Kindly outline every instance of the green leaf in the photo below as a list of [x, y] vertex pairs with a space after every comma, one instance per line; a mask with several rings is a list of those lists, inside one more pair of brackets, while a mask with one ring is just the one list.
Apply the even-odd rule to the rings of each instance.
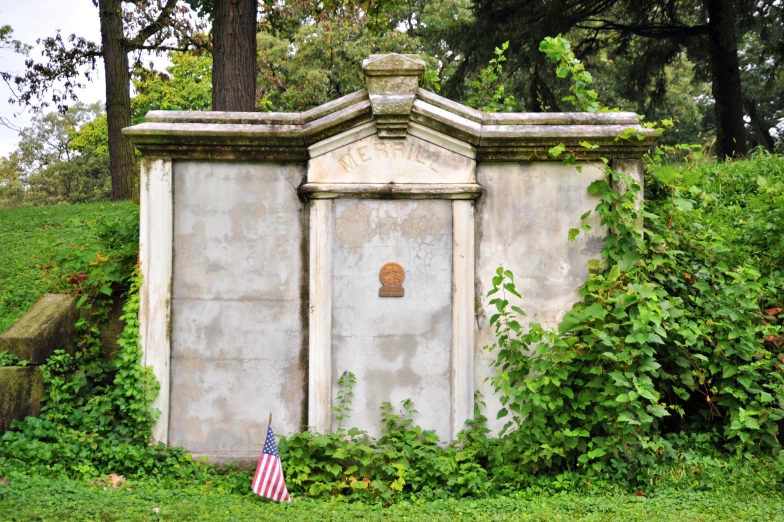
[[512, 283], [506, 283], [504, 286], [505, 289], [514, 295], [518, 297], [522, 297], [517, 291], [515, 285]]
[[588, 194], [594, 196], [600, 196], [612, 189], [610, 186], [605, 180], [596, 180], [590, 184], [587, 190]]
[[643, 257], [636, 251], [627, 251], [622, 257], [619, 263], [620, 265], [620, 270], [623, 272], [627, 272], [633, 267], [636, 262]]
[[697, 169], [689, 169], [683, 173], [683, 182], [684, 186], [689, 187], [699, 182], [701, 177], [701, 172]]
[[87, 300], [88, 299], [88, 295], [87, 294], [83, 294], [79, 299], [77, 302], [76, 306], [77, 308], [81, 308]]
[[689, 200], [681, 198], [673, 198], [673, 202], [676, 207], [677, 208], [682, 211], [690, 211], [694, 209], [693, 202]]
[[511, 307], [512, 310], [521, 316], [525, 317], [526, 315], [526, 314], [520, 307], [513, 305]]
[[566, 148], [564, 144], [560, 144], [553, 147], [548, 150], [549, 155], [550, 155], [555, 158], [561, 156], [566, 149]]
[[680, 175], [677, 170], [671, 167], [666, 165], [662, 165], [654, 169], [654, 176], [663, 184], [671, 187]]
[[753, 391], [752, 387], [753, 381], [753, 380], [752, 376], [748, 375], [742, 375], [735, 378], [740, 383], [747, 389], [751, 391]]

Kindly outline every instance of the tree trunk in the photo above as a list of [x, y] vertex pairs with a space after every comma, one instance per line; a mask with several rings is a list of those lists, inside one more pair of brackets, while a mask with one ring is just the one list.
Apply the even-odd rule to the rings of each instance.
[[256, 34], [257, 0], [216, 0], [213, 27], [213, 42], [212, 109], [218, 111], [253, 111], [255, 107], [256, 79]]
[[768, 152], [773, 153], [775, 148], [775, 144], [774, 140], [759, 118], [756, 108], [756, 101], [744, 97], [743, 103], [753, 129], [760, 143]]
[[708, 16], [708, 34], [712, 75], [712, 91], [715, 102], [714, 108], [717, 127], [717, 156], [721, 159], [738, 155], [742, 156], [748, 153], [746, 134], [743, 118], [743, 107], [740, 75], [735, 27], [735, 14], [733, 0], [706, 0]]
[[108, 129], [108, 141], [112, 187], [112, 200], [130, 199], [136, 196], [136, 178], [135, 153], [132, 144], [122, 133], [122, 129], [131, 125], [130, 88], [130, 77], [127, 50], [124, 43], [124, 38], [121, 0], [99, 0], [99, 11], [106, 86], [106, 106]]

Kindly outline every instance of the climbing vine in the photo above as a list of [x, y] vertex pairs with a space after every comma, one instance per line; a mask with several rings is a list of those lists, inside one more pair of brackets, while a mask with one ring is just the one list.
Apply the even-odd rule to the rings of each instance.
[[[641, 187], [631, 177], [606, 167], [607, 178], [591, 184], [587, 191], [599, 200], [595, 211], [607, 232], [600, 258], [589, 263], [589, 277], [580, 289], [581, 299], [553, 331], [536, 322], [524, 323], [524, 311], [511, 303], [520, 296], [511, 271], [499, 268], [488, 297], [497, 312], [491, 319], [497, 341], [487, 349], [495, 351], [498, 374], [492, 381], [503, 405], [498, 417], [508, 418], [504, 433], [518, 453], [509, 455], [527, 473], [589, 466], [596, 471], [633, 472], [658, 461], [662, 455], [678, 455], [667, 436], [675, 433], [704, 434], [727, 449], [742, 452], [779, 454], [778, 423], [784, 415], [784, 380], [771, 339], [778, 339], [782, 329], [772, 312], [779, 313], [784, 282], [778, 265], [762, 268], [732, 256], [721, 229], [734, 226], [720, 210], [723, 197], [697, 167], [668, 165], [674, 154], [684, 153], [698, 159], [699, 151], [688, 145], [655, 149], [646, 158], [652, 190], [665, 196], [650, 202], [651, 213], [634, 205]], [[594, 90], [588, 89], [592, 81], [563, 38], [547, 38], [540, 48], [558, 63], [559, 78], [571, 74], [574, 82], [569, 100], [584, 111], [600, 109]], [[783, 170], [779, 167], [758, 178], [756, 188], [769, 214], [764, 219], [781, 219], [781, 191]], [[567, 149], [562, 145], [549, 152], [558, 157]], [[635, 139], [634, 130], [618, 139]], [[569, 237], [574, 240], [580, 229], [572, 229]], [[596, 148], [591, 143], [582, 143], [584, 149]], [[574, 153], [564, 161], [574, 163]], [[675, 160], [689, 161], [683, 154]]]

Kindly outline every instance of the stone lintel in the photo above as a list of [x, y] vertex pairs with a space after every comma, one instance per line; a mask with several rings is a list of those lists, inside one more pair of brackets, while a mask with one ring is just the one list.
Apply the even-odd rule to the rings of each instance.
[[418, 88], [416, 98], [427, 104], [442, 109], [453, 114], [469, 120], [481, 126], [485, 114], [473, 108], [466, 106], [434, 93], [425, 89]]
[[418, 55], [390, 53], [391, 54], [373, 54], [364, 60], [362, 65], [365, 76], [412, 76], [421, 77], [424, 73], [426, 67], [424, 62], [420, 59]]
[[389, 183], [385, 184], [363, 183], [306, 183], [299, 188], [301, 197], [308, 199], [339, 199], [343, 198], [366, 199], [438, 199], [461, 200], [474, 200], [479, 198], [483, 192], [481, 185], [474, 183], [435, 183], [403, 184]]

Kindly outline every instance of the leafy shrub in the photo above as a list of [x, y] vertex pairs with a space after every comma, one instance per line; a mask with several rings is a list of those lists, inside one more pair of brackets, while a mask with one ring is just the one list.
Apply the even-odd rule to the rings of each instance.
[[0, 352], [0, 367], [9, 366], [28, 366], [30, 361], [26, 360], [21, 360], [14, 354], [9, 353], [6, 349]]
[[[290, 491], [311, 496], [327, 496], [341, 495], [368, 500], [377, 500], [389, 504], [395, 495], [402, 492], [413, 493], [422, 498], [481, 496], [488, 494], [492, 486], [488, 473], [475, 459], [476, 450], [464, 443], [445, 445], [432, 430], [426, 430], [414, 425], [411, 416], [417, 413], [411, 400], [401, 402], [401, 414], [388, 402], [381, 407], [384, 424], [381, 437], [375, 440], [362, 431], [353, 428], [326, 434], [318, 434], [306, 431], [282, 438], [279, 447]], [[462, 436], [463, 443], [468, 441], [467, 433]]]
[[74, 356], [57, 349], [42, 367], [45, 389], [40, 418], [29, 417], [13, 423], [14, 430], [3, 435], [0, 447], [0, 459], [5, 459], [10, 467], [45, 473], [64, 473], [70, 476], [96, 476], [103, 468], [131, 475], [153, 473], [166, 464], [168, 471], [190, 460], [184, 450], [175, 448], [170, 449], [148, 445], [154, 418], [149, 407], [158, 389], [149, 368], [140, 366], [141, 352], [138, 341], [138, 293], [139, 277], [134, 280], [124, 311], [125, 328], [119, 342], [121, 349], [116, 359], [108, 363], [103, 363], [97, 327], [81, 319], [77, 325], [79, 332], [79, 344]]
[[[517, 295], [512, 273], [499, 267], [490, 295], [498, 313], [490, 319], [495, 328], [498, 375], [493, 382], [504, 406], [499, 415], [512, 418], [504, 430], [515, 449], [507, 454], [521, 472], [557, 471], [582, 466], [626, 474], [654, 464], [663, 456], [676, 457], [664, 435], [675, 433], [706, 434], [728, 450], [752, 455], [779, 454], [778, 423], [784, 416], [784, 379], [779, 358], [781, 354], [779, 315], [784, 281], [776, 256], [783, 253], [779, 238], [768, 234], [770, 222], [781, 223], [783, 168], [780, 158], [760, 157], [751, 191], [747, 175], [734, 179], [704, 176], [687, 164], [679, 170], [660, 166], [654, 157], [652, 191], [668, 195], [652, 202], [642, 232], [636, 225], [640, 216], [634, 206], [634, 194], [640, 189], [630, 177], [609, 171], [610, 181], [595, 181], [588, 191], [601, 199], [596, 210], [608, 231], [601, 259], [589, 264], [590, 276], [580, 290], [581, 302], [566, 314], [557, 331], [546, 331], [537, 323], [522, 327], [523, 311], [509, 303]], [[720, 230], [736, 228], [740, 222], [748, 230], [730, 233], [731, 242], [751, 238], [751, 244], [729, 246]], [[745, 210], [733, 203], [738, 193], [744, 193]], [[630, 187], [623, 194], [613, 187], [620, 184]], [[715, 170], [709, 163], [701, 169]]]

